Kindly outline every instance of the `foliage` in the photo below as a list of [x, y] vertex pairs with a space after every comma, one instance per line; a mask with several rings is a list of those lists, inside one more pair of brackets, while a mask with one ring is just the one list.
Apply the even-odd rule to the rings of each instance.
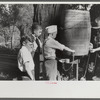
[[65, 7], [67, 7], [67, 9], [72, 9], [75, 10], [73, 9], [78, 10], [88, 10], [88, 8], [90, 4], [69, 4]]
[[[23, 34], [27, 34], [31, 32], [30, 29], [31, 25], [32, 27], [33, 20], [32, 22], [33, 18], [33, 7], [32, 5], [24, 4], [0, 4], [0, 27], [1, 27], [0, 31], [0, 35], [4, 36], [5, 39], [5, 43], [7, 42], [6, 40], [9, 40], [9, 38], [11, 39], [10, 44], [11, 42], [11, 48], [13, 48], [13, 45], [14, 41], [16, 38], [14, 38], [14, 33], [15, 35], [17, 34], [17, 37], [21, 38], [20, 37], [22, 33]], [[18, 33], [16, 33], [15, 32], [15, 28], [17, 29], [18, 27], [21, 33], [20, 35], [18, 31], [16, 32]], [[18, 40], [15, 42], [19, 42], [19, 38]]]
[[33, 5], [29, 4], [30, 5], [26, 4], [28, 5], [22, 5], [22, 6], [19, 11], [19, 15], [18, 13], [20, 20], [17, 21], [17, 25], [21, 31], [21, 35], [26, 34], [31, 34], [31, 30], [30, 29], [33, 23], [33, 18], [34, 12]]
[[19, 8], [23, 5], [19, 4], [20, 5], [16, 4], [8, 4], [10, 5], [6, 4], [1, 4], [0, 7], [0, 15], [1, 17], [0, 24], [4, 27], [12, 25], [15, 25], [18, 19], [19, 20], [20, 19], [18, 15], [19, 13]]
[[33, 5], [25, 4], [8, 4], [10, 5], [5, 4], [1, 4], [0, 7], [0, 14], [1, 18], [0, 16], [1, 20], [0, 18], [0, 23], [2, 26], [3, 27], [14, 25], [18, 26], [18, 27], [22, 26], [27, 27], [31, 27], [32, 25], [33, 20], [32, 22], [33, 18]]

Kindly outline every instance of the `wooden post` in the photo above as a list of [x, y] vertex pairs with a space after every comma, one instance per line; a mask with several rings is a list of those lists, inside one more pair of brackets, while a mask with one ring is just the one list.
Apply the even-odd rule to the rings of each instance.
[[79, 76], [78, 71], [79, 60], [77, 60], [76, 65], [76, 78], [78, 82], [78, 74]]

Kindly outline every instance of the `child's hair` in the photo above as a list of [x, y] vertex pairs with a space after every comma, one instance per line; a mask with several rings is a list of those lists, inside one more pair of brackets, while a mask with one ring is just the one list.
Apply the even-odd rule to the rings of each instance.
[[34, 42], [34, 38], [30, 35], [23, 35], [21, 38], [20, 42], [22, 47], [24, 41], [26, 44], [28, 41], [33, 43]]
[[40, 25], [36, 22], [34, 22], [32, 26], [32, 34], [34, 34], [34, 30], [41, 29], [42, 29], [41, 25]]

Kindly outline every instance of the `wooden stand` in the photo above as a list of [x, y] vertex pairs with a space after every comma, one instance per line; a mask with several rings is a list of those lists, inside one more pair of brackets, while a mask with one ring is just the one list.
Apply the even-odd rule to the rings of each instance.
[[79, 64], [79, 60], [78, 59], [71, 62], [66, 62], [65, 63], [66, 59], [64, 59], [60, 60], [61, 63], [72, 64], [72, 68], [74, 64], [75, 66], [76, 64], [76, 79], [78, 82], [78, 76], [79, 76], [78, 72]]
[[74, 60], [76, 61], [70, 62], [74, 65], [75, 63], [76, 67], [76, 79], [78, 82], [78, 75], [79, 77], [78, 72], [79, 60]]

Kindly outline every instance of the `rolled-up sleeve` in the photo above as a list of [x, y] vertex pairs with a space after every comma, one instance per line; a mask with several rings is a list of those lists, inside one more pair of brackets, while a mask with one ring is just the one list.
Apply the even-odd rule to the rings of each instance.
[[55, 40], [51, 38], [51, 39], [48, 40], [47, 43], [48, 46], [55, 49], [64, 50], [65, 46], [65, 45], [62, 44]]
[[24, 50], [20, 53], [22, 53], [23, 62], [25, 65], [25, 63], [30, 61], [29, 54], [26, 50]]

